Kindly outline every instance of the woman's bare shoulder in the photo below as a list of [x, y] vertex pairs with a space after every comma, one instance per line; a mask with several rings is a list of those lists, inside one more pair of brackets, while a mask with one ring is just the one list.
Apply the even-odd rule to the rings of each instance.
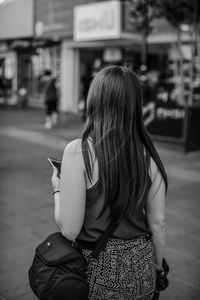
[[82, 148], [81, 143], [82, 145], [81, 139], [77, 139], [73, 140], [67, 144], [64, 150], [64, 153], [75, 154], [81, 154], [82, 152]]
[[68, 143], [64, 150], [63, 157], [63, 158], [62, 162], [64, 163], [68, 161], [74, 162], [78, 163], [81, 169], [84, 169], [84, 162], [82, 152], [81, 139], [76, 139]]

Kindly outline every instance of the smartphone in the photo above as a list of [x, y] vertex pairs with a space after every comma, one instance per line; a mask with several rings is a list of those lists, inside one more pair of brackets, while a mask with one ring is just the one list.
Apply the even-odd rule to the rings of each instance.
[[52, 167], [56, 167], [58, 170], [60, 175], [61, 169], [61, 161], [59, 161], [59, 160], [54, 158], [48, 157], [47, 159], [49, 163], [50, 163]]

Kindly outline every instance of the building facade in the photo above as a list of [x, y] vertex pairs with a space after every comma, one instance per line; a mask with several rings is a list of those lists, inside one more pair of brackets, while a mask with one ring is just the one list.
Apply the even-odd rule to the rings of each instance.
[[85, 100], [87, 89], [92, 76], [94, 62], [98, 60], [102, 63], [105, 60], [112, 62], [120, 61], [122, 58], [122, 51], [123, 45], [121, 37], [122, 31], [122, 4], [118, 1], [103, 1], [79, 0], [74, 1], [64, 0], [54, 1], [44, 0], [42, 1], [36, 0], [35, 5], [35, 34], [36, 38], [41, 40], [48, 39], [58, 42], [60, 49], [60, 73], [58, 72], [57, 77], [60, 78], [60, 106], [62, 110], [77, 112], [80, 101]]
[[[117, 0], [105, 1], [78, 0], [74, 1], [64, 0], [54, 1], [50, 0], [36, 0], [35, 33], [38, 39], [50, 39], [59, 43], [60, 51], [60, 106], [62, 110], [77, 112], [81, 104], [85, 102], [89, 85], [96, 71], [106, 64], [125, 64], [131, 66], [143, 80], [143, 75], [141, 71], [142, 57], [142, 34], [132, 24], [130, 15], [131, 5], [130, 1], [121, 1]], [[177, 71], [180, 60], [177, 44], [177, 31], [164, 19], [153, 19], [151, 26], [151, 31], [147, 39], [148, 46], [147, 65], [148, 71], [146, 75], [147, 87], [144, 91], [144, 110], [148, 121], [147, 125], [149, 132], [160, 139], [179, 143], [185, 146], [189, 134], [188, 116], [193, 114], [188, 113], [187, 107], [194, 105], [189, 99], [189, 86], [193, 83], [190, 74], [192, 56], [191, 37], [188, 30], [184, 29], [181, 33], [182, 46], [181, 51], [184, 67], [183, 65], [185, 92], [180, 98], [179, 84], [180, 76]], [[200, 102], [200, 94], [197, 88], [193, 97], [198, 107]], [[196, 55], [196, 69], [198, 71], [200, 59]], [[200, 73], [195, 81], [200, 88]], [[196, 144], [200, 145], [200, 138]], [[193, 131], [192, 135], [197, 133]]]
[[186, 88], [183, 97], [180, 97], [179, 87], [180, 75], [177, 70], [180, 63], [180, 54], [177, 50], [177, 34], [175, 30], [164, 18], [154, 19], [151, 25], [151, 31], [147, 38], [148, 46], [147, 64], [148, 72], [144, 75], [141, 68], [142, 60], [142, 34], [133, 24], [130, 15], [131, 5], [130, 1], [110, 0], [106, 1], [80, 0], [17, 0], [13, 1], [3, 0], [0, 3], [0, 100], [5, 92], [11, 102], [15, 103], [20, 90], [27, 92], [30, 105], [43, 107], [43, 98], [44, 86], [41, 79], [43, 72], [50, 68], [57, 79], [57, 86], [60, 93], [60, 110], [65, 111], [77, 112], [84, 104], [90, 83], [96, 71], [108, 64], [125, 64], [132, 67], [140, 77], [148, 82], [148, 88], [144, 89], [144, 110], [150, 123], [148, 128], [151, 133], [158, 136], [164, 136], [164, 139], [178, 140], [183, 144], [188, 134], [185, 122], [188, 115], [186, 107], [194, 105], [189, 99], [189, 92], [191, 84], [195, 85], [193, 97], [196, 107], [200, 105], [200, 55], [195, 54], [195, 67], [197, 75], [195, 79], [191, 79], [190, 73], [192, 57], [191, 38], [188, 31], [184, 29], [181, 34], [182, 43], [181, 52], [184, 64], [183, 69], [185, 80], [184, 84]]
[[[22, 74], [19, 68], [19, 59], [18, 52], [13, 43], [19, 39], [28, 40], [32, 38], [34, 33], [34, 4], [33, 0], [23, 0], [13, 1], [5, 0], [0, 2], [0, 102], [7, 101], [14, 105], [17, 101], [18, 92], [18, 88], [20, 84]], [[18, 49], [23, 49], [18, 42]], [[26, 69], [25, 72], [30, 72], [30, 70]]]
[[[43, 105], [43, 85], [40, 79], [45, 69], [51, 69], [57, 80], [57, 85], [60, 92], [60, 110], [77, 112], [80, 102], [85, 100], [88, 87], [95, 71], [95, 65], [102, 66], [106, 64], [121, 64], [125, 63], [131, 65], [137, 73], [141, 64], [141, 34], [131, 26], [129, 11], [131, 7], [129, 2], [116, 0], [108, 1], [77, 0], [73, 1], [67, 0], [19, 0], [13, 1], [3, 0], [0, 5], [0, 67], [7, 87], [13, 95], [22, 88], [26, 89], [29, 96], [29, 101], [31, 105], [39, 106]], [[151, 72], [150, 77], [156, 81], [160, 77], [166, 77], [165, 71], [169, 61], [173, 55], [172, 41], [176, 38], [173, 28], [163, 20], [156, 20], [153, 25], [154, 29], [149, 37], [148, 45], [148, 68]], [[21, 18], [22, 14], [26, 17]]]
[[[112, 63], [119, 64], [125, 63], [131, 64], [136, 71], [138, 71], [141, 63], [141, 35], [130, 26], [129, 17], [129, 3], [121, 1], [102, 1], [80, 0], [73, 1], [65, 0], [54, 1], [50, 0], [35, 0], [35, 38], [38, 40], [50, 40], [54, 43], [57, 42], [58, 52], [61, 55], [57, 57], [58, 67], [60, 64], [60, 70], [54, 68], [51, 61], [52, 69], [56, 71], [60, 83], [61, 101], [61, 110], [77, 112], [80, 101], [85, 100], [87, 88], [95, 70], [95, 64], [103, 65]], [[149, 68], [155, 67], [155, 75], [161, 65], [165, 63], [166, 51], [166, 44], [170, 39], [166, 36], [163, 37], [164, 28], [162, 32], [158, 32], [150, 37], [149, 56]], [[49, 51], [53, 44], [48, 48], [41, 48], [39, 52]], [[173, 30], [170, 28], [172, 35]], [[47, 61], [51, 62], [48, 57]], [[53, 60], [52, 54], [51, 59]]]

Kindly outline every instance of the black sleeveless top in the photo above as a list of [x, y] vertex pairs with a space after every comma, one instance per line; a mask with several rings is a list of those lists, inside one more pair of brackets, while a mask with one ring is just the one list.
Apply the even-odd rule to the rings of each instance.
[[[111, 215], [110, 210], [108, 207], [102, 215], [101, 213], [103, 209], [105, 200], [104, 193], [100, 191], [99, 186], [98, 180], [97, 183], [90, 188], [86, 190], [86, 205], [84, 222], [81, 230], [76, 240], [84, 248], [92, 248], [106, 230], [111, 221]], [[148, 181], [147, 192], [145, 193], [140, 205], [137, 210], [137, 211], [133, 213], [131, 217], [130, 216], [128, 220], [125, 216], [116, 229], [112, 236], [113, 238], [124, 239], [134, 239], [141, 236], [149, 234], [150, 235], [151, 233], [148, 227], [144, 208], [147, 198], [147, 194], [151, 185], [151, 180], [148, 176]]]

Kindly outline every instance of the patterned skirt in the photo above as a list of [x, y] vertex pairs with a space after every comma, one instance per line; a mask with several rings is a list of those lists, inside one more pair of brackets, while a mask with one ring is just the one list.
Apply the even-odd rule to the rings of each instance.
[[110, 239], [107, 244], [105, 251], [102, 251], [98, 259], [99, 260], [91, 259], [91, 250], [82, 250], [85, 257], [89, 264], [88, 269], [89, 297], [88, 300], [151, 300], [154, 293], [156, 279], [155, 264], [155, 260], [153, 248], [151, 240], [144, 237], [140, 237], [133, 240]]

